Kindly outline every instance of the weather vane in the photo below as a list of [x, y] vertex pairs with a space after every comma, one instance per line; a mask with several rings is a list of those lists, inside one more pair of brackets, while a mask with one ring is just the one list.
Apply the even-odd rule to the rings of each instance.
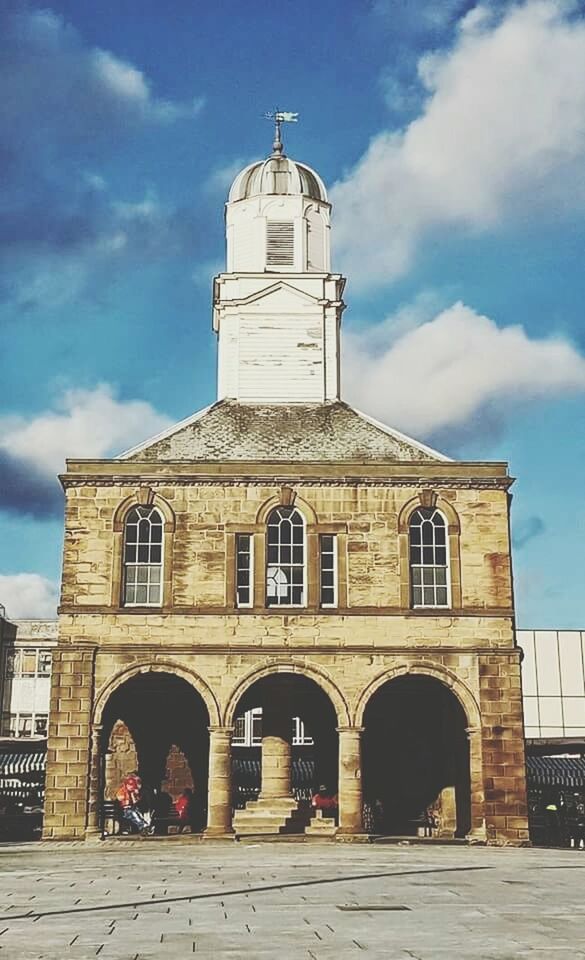
[[283, 145], [281, 137], [281, 127], [282, 123], [291, 122], [297, 122], [299, 118], [299, 114], [294, 112], [275, 110], [264, 114], [264, 118], [273, 121], [275, 125], [275, 135], [273, 145], [273, 156], [283, 156]]

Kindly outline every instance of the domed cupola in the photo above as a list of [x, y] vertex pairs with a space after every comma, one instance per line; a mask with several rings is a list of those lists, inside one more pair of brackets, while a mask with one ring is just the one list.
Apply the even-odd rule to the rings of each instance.
[[330, 268], [329, 234], [330, 224], [330, 208], [324, 183], [316, 172], [306, 165], [291, 159], [284, 154], [278, 123], [272, 153], [267, 159], [250, 164], [237, 175], [230, 189], [226, 209], [227, 271], [250, 272], [328, 272]]
[[273, 155], [263, 161], [256, 161], [239, 173], [231, 187], [229, 195], [229, 203], [263, 195], [301, 195], [327, 204], [327, 194], [323, 182], [316, 172], [309, 167], [282, 155], [277, 156]]

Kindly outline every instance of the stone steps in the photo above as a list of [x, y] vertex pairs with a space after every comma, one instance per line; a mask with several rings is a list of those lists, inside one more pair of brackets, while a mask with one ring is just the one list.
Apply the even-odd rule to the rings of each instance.
[[308, 821], [309, 811], [300, 810], [296, 801], [291, 798], [262, 798], [257, 800], [249, 802], [244, 809], [235, 811], [233, 819], [233, 828], [236, 835], [302, 833]]

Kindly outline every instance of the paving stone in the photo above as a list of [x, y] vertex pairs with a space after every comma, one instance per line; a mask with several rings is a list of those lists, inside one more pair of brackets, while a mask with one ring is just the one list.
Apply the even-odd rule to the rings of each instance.
[[585, 960], [585, 859], [578, 852], [520, 849], [322, 845], [203, 843], [198, 847], [160, 842], [138, 846], [45, 844], [0, 847], [0, 960], [171, 960], [188, 957], [302, 960], [381, 958], [387, 960], [535, 960]]

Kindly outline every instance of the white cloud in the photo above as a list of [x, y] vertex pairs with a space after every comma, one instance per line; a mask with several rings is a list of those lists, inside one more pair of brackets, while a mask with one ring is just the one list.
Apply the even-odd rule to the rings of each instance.
[[0, 575], [0, 602], [6, 609], [7, 617], [15, 619], [21, 618], [44, 619], [55, 618], [58, 601], [58, 588], [56, 583], [38, 574], [30, 573], [20, 573], [12, 575]]
[[120, 452], [168, 427], [171, 422], [167, 417], [157, 412], [149, 403], [137, 400], [121, 401], [117, 399], [111, 386], [104, 383], [93, 389], [68, 389], [60, 398], [55, 409], [49, 410], [30, 418], [14, 417], [0, 419], [0, 449], [14, 460], [27, 462], [44, 475], [53, 476], [65, 468], [65, 458], [97, 458]]
[[491, 318], [481, 315], [462, 303], [456, 303], [428, 322], [400, 334], [392, 343], [392, 321], [382, 327], [389, 331], [385, 346], [380, 332], [376, 327], [344, 336], [344, 393], [349, 401], [382, 420], [417, 436], [426, 437], [445, 429], [465, 426], [489, 410], [490, 421], [503, 419], [515, 405], [529, 400], [585, 390], [585, 360], [571, 344], [559, 337], [538, 340], [529, 338], [521, 325], [499, 328]]
[[389, 281], [409, 268], [420, 240], [432, 229], [455, 225], [473, 229], [490, 229], [522, 209], [580, 205], [585, 199], [585, 122], [585, 21], [571, 17], [572, 4], [551, 0], [530, 0], [522, 5], [512, 5], [505, 15], [496, 17], [488, 6], [476, 8], [461, 22], [453, 49], [422, 57], [418, 74], [428, 93], [423, 112], [401, 132], [383, 132], [374, 138], [358, 165], [331, 190], [336, 212], [335, 237], [339, 263], [358, 284]]
[[115, 134], [120, 135], [133, 123], [166, 123], [195, 116], [203, 105], [203, 98], [194, 98], [188, 102], [171, 101], [154, 96], [148, 78], [139, 68], [108, 50], [87, 46], [78, 31], [61, 16], [50, 11], [25, 8], [18, 10], [0, 9], [0, 74], [4, 93], [0, 103], [0, 127], [13, 135], [13, 144], [19, 143], [14, 134], [25, 129], [31, 144], [36, 144], [39, 133], [50, 138], [52, 152], [61, 139], [67, 143], [94, 137], [110, 138]]

